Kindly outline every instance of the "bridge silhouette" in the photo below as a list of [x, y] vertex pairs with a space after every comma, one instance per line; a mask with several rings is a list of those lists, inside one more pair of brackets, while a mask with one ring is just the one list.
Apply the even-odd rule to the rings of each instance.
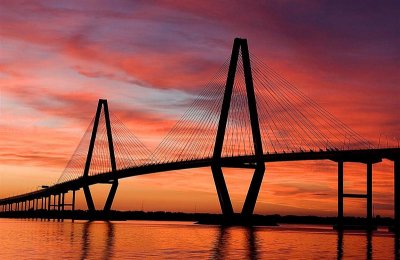
[[[70, 160], [56, 184], [39, 190], [6, 198], [0, 199], [0, 203], [2, 214], [32, 211], [48, 212], [53, 211], [63, 212], [67, 206], [75, 211], [75, 191], [83, 189], [89, 213], [96, 210], [89, 186], [101, 183], [106, 183], [112, 185], [103, 209], [104, 213], [110, 210], [118, 187], [118, 179], [153, 173], [210, 166], [224, 219], [233, 219], [235, 215], [223, 173], [223, 167], [255, 169], [240, 216], [243, 221], [250, 220], [254, 210], [267, 164], [273, 162], [316, 160], [330, 160], [338, 163], [338, 228], [343, 228], [343, 199], [346, 197], [366, 199], [368, 228], [373, 226], [372, 197], [372, 165], [386, 159], [394, 161], [395, 229], [400, 231], [400, 148], [395, 146], [382, 148], [376, 147], [304, 94], [249, 51], [246, 39], [235, 38], [231, 55], [224, 63], [184, 114], [153, 152], [149, 151], [143, 143], [125, 127], [123, 123], [109, 111], [107, 100], [99, 100], [96, 113]], [[354, 162], [366, 165], [367, 189], [366, 194], [345, 194], [343, 188], [344, 162]], [[72, 203], [65, 203], [65, 194], [72, 192]]]

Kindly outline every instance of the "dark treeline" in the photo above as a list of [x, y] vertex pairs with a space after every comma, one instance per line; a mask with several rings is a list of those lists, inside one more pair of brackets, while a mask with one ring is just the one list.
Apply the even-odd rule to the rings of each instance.
[[[87, 220], [154, 220], [177, 221], [192, 221], [201, 224], [220, 224], [228, 221], [220, 214], [198, 213], [167, 212], [161, 211], [150, 212], [136, 211], [112, 211], [106, 212], [100, 211], [90, 212], [81, 210], [71, 211], [51, 211], [40, 210], [36, 211], [6, 212], [0, 212], [0, 217], [5, 218], [26, 218], [49, 219], [64, 219]], [[280, 223], [293, 224], [321, 224], [334, 225], [337, 221], [336, 217], [301, 216], [289, 215], [284, 216], [278, 215], [253, 215], [251, 219], [244, 221], [238, 213], [234, 217], [228, 220], [229, 224], [235, 224], [246, 223], [254, 225], [276, 225]], [[356, 217], [345, 217], [344, 222], [348, 225], [364, 225], [366, 222], [366, 218]], [[389, 226], [393, 224], [393, 219], [388, 217], [380, 218], [378, 215], [374, 220], [377, 225], [382, 226]]]

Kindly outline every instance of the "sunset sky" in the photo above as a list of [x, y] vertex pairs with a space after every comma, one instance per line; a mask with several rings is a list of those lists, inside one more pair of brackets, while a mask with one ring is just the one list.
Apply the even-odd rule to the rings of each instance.
[[[248, 39], [250, 51], [325, 108], [371, 142], [397, 145], [400, 137], [400, 1], [248, 1], [131, 1], [5, 1], [0, 4], [0, 198], [36, 190], [40, 185], [51, 184], [57, 181], [94, 115], [99, 97], [108, 99], [110, 110], [152, 151], [183, 113], [196, 95], [230, 55], [233, 39], [239, 37]], [[336, 164], [329, 161], [322, 162], [280, 163], [266, 164], [267, 169], [256, 208], [256, 213], [269, 214], [336, 215]], [[210, 169], [206, 168], [153, 174], [121, 180], [113, 208], [123, 210], [159, 210], [196, 212], [219, 212], [218, 200]], [[393, 191], [393, 163], [388, 161], [374, 165], [374, 213], [392, 217]], [[240, 211], [251, 176], [251, 171], [240, 169], [228, 169], [225, 175], [234, 208]], [[365, 165], [345, 163], [345, 192], [365, 192]], [[364, 215], [366, 203], [362, 200], [345, 199], [345, 215]], [[108, 185], [92, 187], [97, 207], [102, 207]], [[78, 197], [79, 208], [86, 208], [81, 190]]]

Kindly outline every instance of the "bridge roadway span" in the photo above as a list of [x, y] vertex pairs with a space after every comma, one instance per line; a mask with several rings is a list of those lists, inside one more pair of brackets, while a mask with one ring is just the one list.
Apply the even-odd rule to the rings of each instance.
[[[46, 197], [74, 190], [78, 190], [84, 187], [100, 183], [112, 183], [115, 179], [119, 179], [147, 174], [164, 172], [169, 171], [206, 167], [210, 167], [213, 162], [212, 158], [177, 162], [168, 162], [160, 164], [148, 164], [141, 166], [123, 169], [118, 170], [114, 172], [106, 172], [86, 177], [81, 177], [77, 179], [62, 183], [56, 184], [47, 188], [7, 198], [0, 199], [0, 205], [9, 204]], [[344, 162], [375, 163], [380, 162], [384, 159], [388, 159], [397, 162], [400, 160], [400, 148], [389, 148], [385, 149], [351, 150], [345, 151], [337, 150], [333, 150], [314, 152], [299, 152], [287, 153], [265, 154], [263, 157], [265, 163], [274, 162], [305, 161], [316, 160], [329, 160], [337, 162]], [[222, 157], [219, 163], [222, 167], [245, 168], [254, 168], [255, 162], [254, 156], [238, 156], [234, 157]], [[397, 172], [394, 174], [400, 174]]]

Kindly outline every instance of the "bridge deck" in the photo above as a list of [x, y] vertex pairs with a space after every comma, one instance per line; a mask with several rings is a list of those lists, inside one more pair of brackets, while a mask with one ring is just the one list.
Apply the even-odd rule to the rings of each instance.
[[[149, 164], [137, 167], [122, 169], [115, 172], [107, 172], [87, 177], [86, 179], [82, 177], [78, 179], [54, 185], [48, 188], [11, 197], [0, 199], [0, 205], [25, 201], [45, 197], [63, 192], [67, 192], [71, 190], [77, 190], [81, 188], [85, 185], [92, 185], [98, 183], [109, 183], [116, 179], [120, 179], [140, 175], [193, 168], [198, 168], [211, 166], [212, 158], [201, 159], [188, 161], [174, 162], [170, 162], [159, 164]], [[394, 160], [400, 158], [400, 148], [387, 148], [383, 149], [353, 150], [344, 151], [333, 150], [314, 152], [313, 151], [307, 152], [280, 153], [272, 154], [265, 154], [263, 158], [266, 163], [271, 162], [306, 161], [315, 160], [327, 160], [349, 162], [358, 162], [363, 163], [370, 162], [374, 163], [382, 161], [384, 159]], [[238, 156], [234, 157], [229, 157], [221, 158], [220, 164], [225, 167], [251, 168], [255, 160], [254, 156]]]

